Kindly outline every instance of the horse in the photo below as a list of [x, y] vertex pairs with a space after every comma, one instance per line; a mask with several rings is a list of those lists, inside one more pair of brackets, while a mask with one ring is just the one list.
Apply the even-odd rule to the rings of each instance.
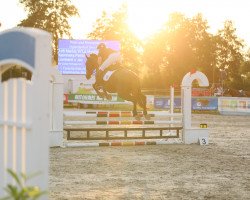
[[[134, 72], [128, 69], [124, 68], [118, 68], [120, 69], [115, 69], [112, 74], [108, 80], [104, 80], [102, 81], [103, 85], [104, 96], [108, 97], [106, 92], [111, 93], [117, 93], [118, 96], [123, 99], [129, 101], [133, 103], [133, 116], [138, 120], [141, 118], [138, 114], [137, 109], [137, 105], [139, 105], [143, 110], [143, 115], [146, 119], [150, 119], [150, 115], [147, 114], [146, 101], [146, 97], [141, 91], [141, 86], [139, 78]], [[90, 80], [95, 70], [96, 72], [99, 70], [98, 57], [97, 55], [92, 53], [88, 57], [85, 53], [86, 59], [87, 57], [86, 64], [86, 78]], [[103, 98], [103, 96], [99, 91], [97, 86], [95, 82], [93, 85], [92, 85], [94, 89], [99, 97]], [[108, 71], [108, 69], [104, 71], [104, 72]]]
[[227, 88], [224, 93], [225, 96], [240, 97], [250, 97], [250, 92], [242, 90], [238, 90], [229, 88]]

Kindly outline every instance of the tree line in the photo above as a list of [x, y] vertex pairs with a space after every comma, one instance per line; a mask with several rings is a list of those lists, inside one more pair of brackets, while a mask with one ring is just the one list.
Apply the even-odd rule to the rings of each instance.
[[[235, 89], [250, 90], [250, 53], [245, 50], [246, 47], [243, 40], [238, 37], [233, 23], [229, 20], [224, 22], [224, 27], [213, 34], [209, 32], [209, 28], [207, 20], [199, 13], [192, 17], [188, 17], [181, 13], [172, 13], [161, 29], [144, 41], [139, 40], [129, 28], [127, 22], [127, 6], [124, 4], [116, 11], [110, 14], [103, 12], [101, 17], [97, 19], [93, 26], [93, 30], [88, 34], [88, 39], [111, 40], [118, 40], [121, 44], [121, 52], [123, 56], [123, 65], [128, 68], [136, 72], [142, 78], [142, 87], [153, 88], [165, 88], [171, 85], [180, 85], [183, 76], [188, 72], [195, 70], [199, 70], [206, 74], [210, 83], [217, 83], [222, 84], [226, 87]], [[71, 2], [71, 0], [54, 0], [50, 1], [44, 0], [19, 0], [28, 14], [26, 19], [23, 19], [17, 26], [33, 27], [40, 28], [52, 33], [53, 39], [53, 50], [54, 60], [57, 61], [58, 38], [72, 38], [70, 32], [70, 25], [68, 19], [73, 16], [79, 16], [78, 10]]]

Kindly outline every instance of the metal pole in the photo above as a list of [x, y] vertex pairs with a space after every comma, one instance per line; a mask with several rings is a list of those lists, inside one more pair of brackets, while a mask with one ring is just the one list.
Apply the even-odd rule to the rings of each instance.
[[[172, 85], [170, 88], [170, 109], [171, 119], [170, 117], [171, 122], [174, 120], [172, 114], [173, 116], [174, 110], [174, 88]], [[174, 125], [172, 124], [169, 126], [171, 127]]]

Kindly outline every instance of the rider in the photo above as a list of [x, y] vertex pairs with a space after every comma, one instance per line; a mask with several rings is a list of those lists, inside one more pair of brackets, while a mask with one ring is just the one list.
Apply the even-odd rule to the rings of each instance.
[[105, 44], [104, 43], [100, 43], [97, 47], [98, 51], [99, 49], [98, 58], [99, 69], [96, 73], [96, 83], [100, 89], [104, 89], [102, 87], [103, 84], [102, 84], [104, 73], [109, 70], [113, 70], [117, 69], [121, 67], [121, 56], [119, 51], [116, 51], [110, 48], [107, 48]]

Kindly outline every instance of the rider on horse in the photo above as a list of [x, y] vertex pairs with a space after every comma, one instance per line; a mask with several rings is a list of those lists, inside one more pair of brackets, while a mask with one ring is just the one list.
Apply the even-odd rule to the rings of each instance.
[[103, 77], [107, 71], [112, 71], [117, 69], [121, 67], [121, 57], [120, 52], [114, 50], [110, 48], [107, 48], [105, 44], [104, 43], [100, 43], [97, 48], [99, 50], [98, 57], [99, 70], [97, 70], [96, 75], [96, 83], [95, 83], [99, 89], [97, 90], [103, 90]]

